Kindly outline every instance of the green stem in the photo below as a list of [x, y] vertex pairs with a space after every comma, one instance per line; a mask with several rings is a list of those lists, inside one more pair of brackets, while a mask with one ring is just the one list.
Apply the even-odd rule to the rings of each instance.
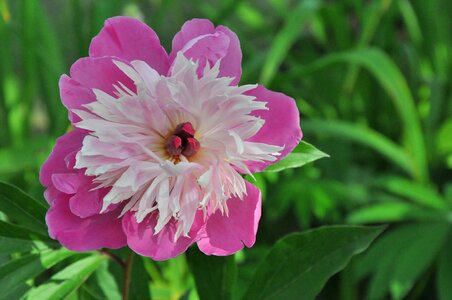
[[131, 250], [125, 264], [124, 271], [124, 278], [123, 282], [122, 299], [124, 300], [128, 300], [129, 298], [129, 292], [131, 276], [132, 265], [134, 253]]

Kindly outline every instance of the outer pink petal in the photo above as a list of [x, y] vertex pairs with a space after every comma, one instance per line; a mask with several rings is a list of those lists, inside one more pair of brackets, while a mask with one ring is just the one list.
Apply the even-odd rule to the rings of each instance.
[[52, 201], [52, 205], [46, 216], [46, 221], [49, 228], [49, 235], [53, 238], [58, 240], [62, 245], [71, 250], [76, 251], [86, 251], [93, 250], [105, 247], [114, 249], [122, 247], [126, 245], [126, 238], [122, 230], [121, 220], [117, 218], [122, 209], [120, 207], [114, 211], [104, 214], [100, 214], [85, 218], [80, 218], [74, 215], [69, 208], [69, 196], [61, 193]]
[[[281, 93], [268, 90], [264, 86], [260, 86], [246, 93], [256, 97], [258, 101], [263, 101], [267, 103], [268, 110], [255, 110], [252, 115], [258, 116], [265, 120], [265, 124], [258, 133], [247, 141], [257, 142], [280, 146], [285, 146], [277, 160], [280, 160], [288, 155], [298, 144], [302, 137], [299, 114], [295, 101], [291, 98]], [[248, 162], [247, 164], [252, 172], [260, 172], [273, 162], [266, 161], [262, 163], [252, 162]]]
[[82, 174], [74, 173], [65, 173], [61, 174], [53, 174], [52, 177], [52, 182], [55, 188], [61, 192], [67, 194], [72, 194], [76, 193], [80, 186]]
[[[212, 43], [204, 43], [204, 49], [200, 49], [201, 44], [196, 47], [197, 42], [193, 42], [198, 38], [205, 35], [210, 35], [217, 34], [223, 35], [229, 39], [229, 43], [227, 43], [227, 49], [218, 52], [218, 45], [213, 52], [220, 53], [224, 52], [225, 54], [218, 57], [209, 63], [215, 63], [218, 59], [222, 59], [220, 65], [220, 76], [231, 77], [235, 78], [232, 83], [232, 85], [237, 85], [240, 80], [241, 74], [241, 63], [242, 55], [240, 47], [240, 43], [235, 33], [234, 33], [226, 27], [222, 26], [215, 27], [209, 20], [203, 19], [194, 19], [189, 21], [188, 21], [182, 26], [181, 31], [176, 34], [172, 43], [172, 51], [170, 55], [170, 62], [173, 63], [178, 51], [184, 51], [184, 52], [188, 58], [192, 58], [196, 60], [201, 59], [206, 56], [206, 51], [212, 51], [209, 45]], [[197, 49], [195, 51], [186, 51], [191, 48]]]
[[157, 222], [157, 214], [153, 213], [140, 223], [137, 222], [133, 212], [127, 212], [123, 218], [123, 229], [127, 237], [128, 246], [137, 253], [144, 256], [150, 257], [155, 260], [164, 260], [178, 256], [186, 250], [197, 238], [197, 234], [203, 223], [202, 218], [202, 214], [198, 215], [189, 233], [189, 237], [182, 236], [175, 242], [174, 240], [176, 229], [175, 221], [171, 220], [157, 235], [154, 235], [154, 228]]
[[94, 89], [98, 89], [110, 94], [110, 95], [115, 96], [116, 88], [112, 85], [118, 85], [118, 82], [120, 82], [130, 89], [135, 92], [136, 88], [132, 80], [119, 69], [113, 62], [115, 60], [125, 62], [123, 59], [116, 57], [100, 57], [92, 58], [88, 57], [86, 58], [82, 58], [78, 60], [71, 66], [70, 73], [71, 78], [75, 80], [83, 86], [91, 90]]
[[238, 198], [231, 198], [227, 201], [229, 212], [229, 216], [223, 215], [218, 211], [209, 218], [206, 224], [201, 238], [197, 243], [200, 250], [208, 255], [217, 255], [222, 256], [232, 254], [242, 249], [244, 246], [251, 247], [255, 242], [258, 225], [261, 214], [261, 194], [258, 188], [250, 183], [246, 182], [247, 190], [247, 194], [242, 201]]
[[61, 193], [61, 192], [57, 190], [54, 186], [49, 186], [44, 192], [44, 197], [50, 206], [51, 205], [52, 205], [54, 200], [58, 198]]
[[72, 213], [77, 216], [83, 218], [89, 217], [100, 213], [103, 205], [103, 200], [109, 189], [105, 188], [99, 189], [93, 189], [97, 186], [93, 182], [94, 177], [89, 177], [84, 174], [84, 170], [72, 169], [74, 173], [60, 174], [53, 174], [52, 179], [55, 187], [62, 192], [71, 196], [69, 200], [69, 207]]
[[82, 105], [90, 103], [95, 101], [96, 99], [94, 94], [90, 88], [84, 86], [75, 80], [66, 75], [62, 75], [59, 81], [60, 95], [63, 104], [68, 110], [68, 117], [71, 122], [75, 122], [80, 121], [79, 117], [70, 110], [72, 109], [83, 109]]
[[56, 144], [54, 148], [46, 161], [41, 168], [40, 173], [40, 180], [43, 186], [48, 187], [53, 185], [52, 176], [54, 174], [65, 173], [69, 173], [73, 171], [68, 170], [66, 159], [67, 155], [75, 150], [80, 148], [82, 144], [83, 139], [87, 132], [80, 130], [74, 130], [69, 132], [57, 139]]
[[242, 60], [242, 54], [240, 46], [240, 42], [236, 34], [228, 28], [224, 26], [218, 26], [217, 31], [221, 32], [227, 35], [230, 41], [227, 55], [222, 59], [220, 67], [220, 76], [228, 76], [236, 78], [232, 81], [231, 85], [237, 85], [240, 80], [242, 72], [241, 64]]
[[60, 79], [59, 84], [61, 97], [63, 105], [69, 109], [69, 118], [72, 122], [76, 122], [81, 119], [70, 111], [74, 109], [85, 109], [82, 105], [94, 102], [96, 99], [92, 89], [98, 89], [108, 93], [114, 97], [115, 90], [114, 86], [120, 82], [135, 93], [136, 88], [132, 80], [123, 73], [113, 62], [113, 60], [124, 61], [115, 57], [99, 57], [97, 58], [82, 58], [76, 61], [72, 66], [70, 70], [70, 77], [64, 74]]
[[44, 195], [47, 200], [50, 204], [61, 193], [65, 194], [69, 196], [69, 206], [73, 214], [79, 217], [85, 218], [99, 213], [102, 208], [102, 200], [106, 193], [106, 189], [92, 190], [95, 186], [92, 182], [93, 177], [88, 177], [84, 175], [84, 170], [72, 169], [75, 162], [75, 153], [81, 148], [83, 139], [87, 135], [86, 131], [76, 129], [58, 138], [55, 147], [47, 160], [41, 168], [40, 177], [41, 183], [48, 188]]
[[199, 36], [207, 34], [211, 34], [215, 32], [215, 28], [211, 21], [204, 19], [193, 19], [184, 23], [181, 29], [174, 37], [172, 43], [172, 51], [170, 54], [170, 61], [174, 60], [178, 52], [191, 40]]
[[162, 75], [166, 75], [169, 67], [168, 55], [165, 50], [160, 44], [159, 38], [151, 28], [141, 21], [128, 17], [121, 16], [111, 18], [106, 20], [104, 26], [98, 35], [92, 40], [89, 51], [90, 57], [111, 56], [115, 56], [127, 61], [140, 60], [144, 61]]
[[205, 35], [196, 40], [196, 42], [192, 44], [187, 44], [187, 47], [182, 50], [185, 56], [189, 58], [192, 58], [198, 61], [198, 67], [197, 74], [201, 77], [204, 71], [205, 67], [208, 62], [211, 67], [220, 59], [224, 58], [226, 56], [230, 41], [229, 42], [229, 37], [222, 33], [216, 33], [212, 34]]
[[78, 190], [69, 200], [69, 207], [72, 213], [82, 218], [89, 217], [100, 213], [103, 205], [103, 199], [106, 194], [107, 189], [94, 190], [90, 190], [96, 186], [86, 180], [85, 179], [86, 184], [80, 188]]

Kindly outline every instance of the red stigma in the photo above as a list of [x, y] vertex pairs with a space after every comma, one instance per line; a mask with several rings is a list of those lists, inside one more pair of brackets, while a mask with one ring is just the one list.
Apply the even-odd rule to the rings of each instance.
[[189, 157], [197, 153], [200, 147], [200, 143], [194, 138], [188, 138], [186, 144], [182, 153], [184, 156]]
[[167, 152], [170, 156], [177, 156], [181, 154], [188, 158], [192, 156], [197, 153], [200, 147], [199, 141], [194, 138], [195, 130], [190, 122], [186, 122], [178, 125], [172, 134], [165, 143], [165, 148]]
[[189, 122], [184, 122], [186, 123], [182, 123], [177, 126], [174, 132], [174, 135], [182, 136], [187, 138], [190, 137], [194, 137], [195, 131], [191, 123]]

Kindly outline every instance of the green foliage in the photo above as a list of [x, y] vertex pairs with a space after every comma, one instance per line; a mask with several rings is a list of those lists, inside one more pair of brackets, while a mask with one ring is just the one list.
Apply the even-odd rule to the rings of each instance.
[[325, 283], [331, 276], [345, 267], [352, 256], [365, 250], [374, 239], [382, 232], [384, 228], [347, 227], [336, 226], [338, 227], [326, 227], [290, 235], [277, 242], [272, 248], [257, 271], [252, 281], [244, 299], [294, 299], [302, 295], [304, 299], [314, 299], [323, 287]]
[[313, 119], [305, 122], [304, 127], [305, 129], [314, 131], [320, 134], [327, 134], [367, 146], [384, 156], [402, 169], [406, 171], [410, 174], [411, 170], [411, 163], [409, 158], [402, 148], [381, 134], [370, 129], [354, 124], [335, 120], [331, 121], [326, 121]]
[[17, 224], [31, 231], [39, 233], [46, 236], [47, 232], [44, 218], [45, 218], [46, 207], [17, 188], [6, 183], [0, 182], [0, 211], [6, 212], [8, 218], [12, 223]]
[[[356, 272], [358, 278], [372, 274], [366, 299], [382, 299], [388, 292], [393, 299], [401, 299], [405, 297], [421, 274], [431, 265], [449, 236], [449, 225], [442, 223], [421, 223], [419, 224], [408, 224], [397, 228], [389, 232], [377, 241], [371, 249], [362, 256], [356, 265], [359, 266]], [[376, 260], [380, 263], [375, 264]]]
[[231, 299], [233, 289], [235, 284], [237, 269], [235, 262], [234, 256], [223, 257], [207, 256], [201, 252], [194, 249], [192, 249], [187, 256], [191, 270], [194, 277], [198, 293], [201, 299], [219, 299], [224, 300]]
[[320, 59], [298, 70], [293, 71], [292, 77], [300, 73], [305, 72], [309, 73], [336, 63], [342, 63], [357, 64], [365, 68], [371, 72], [390, 96], [399, 115], [402, 123], [403, 129], [402, 133], [407, 145], [407, 150], [412, 162], [412, 176], [424, 182], [427, 178], [427, 167], [425, 147], [418, 116], [416, 110], [414, 101], [405, 79], [393, 61], [384, 53], [377, 49], [365, 49], [353, 50], [348, 52], [331, 54]]
[[287, 157], [276, 163], [271, 165], [264, 170], [264, 172], [279, 172], [286, 169], [292, 168], [296, 168], [304, 166], [306, 164], [322, 158], [328, 157], [330, 156], [324, 153], [316, 148], [312, 145], [302, 140], [299, 144]]
[[59, 262], [76, 253], [63, 249], [55, 251], [47, 249], [38, 254], [30, 254], [10, 261], [0, 266], [0, 287], [4, 291], [1, 296], [6, 297], [17, 288], [21, 286], [26, 280], [31, 279], [35, 277]]
[[[148, 281], [149, 283], [149, 276], [147, 273], [143, 261], [145, 259], [138, 256], [129, 256], [129, 258], [133, 259], [131, 274], [131, 277], [134, 282], [130, 283], [130, 298], [139, 300], [143, 298], [147, 299], [150, 298], [149, 286]], [[136, 278], [141, 278], [137, 281]]]
[[[0, 299], [118, 299], [122, 297], [128, 260], [132, 266], [129, 299], [206, 299], [293, 298], [346, 299], [430, 299], [435, 295], [441, 300], [451, 299], [452, 257], [450, 222], [452, 211], [452, 84], [449, 79], [452, 71], [451, 2], [447, 0], [374, 0], [370, 1], [282, 0], [161, 1], [153, 0], [72, 1], [0, 0], [0, 206]], [[256, 245], [231, 257], [207, 257], [190, 248], [188, 254], [161, 263], [129, 254], [125, 249], [81, 254], [68, 251], [49, 238], [45, 222], [46, 203], [38, 179], [39, 168], [58, 136], [68, 129], [67, 113], [59, 100], [58, 79], [76, 59], [87, 55], [90, 40], [98, 32], [106, 18], [121, 14], [139, 16], [158, 33], [163, 44], [169, 51], [172, 37], [186, 20], [195, 17], [207, 18], [231, 28], [240, 38], [243, 55], [243, 84], [256, 82], [294, 97], [300, 110], [304, 138], [324, 152], [303, 141], [289, 156], [254, 177], [263, 194], [263, 207]], [[371, 246], [379, 228], [348, 226], [313, 228], [326, 225], [347, 224], [389, 224], [388, 228]], [[368, 247], [367, 252], [354, 256]]]
[[98, 284], [106, 299], [117, 300], [121, 300], [121, 294], [117, 283], [113, 275], [109, 271], [108, 267], [109, 265], [109, 261], [104, 261], [99, 267], [96, 271], [95, 274]]
[[45, 223], [45, 217], [46, 207], [41, 203], [26, 194], [18, 188], [4, 182], [0, 182], [0, 210], [4, 215], [4, 220], [0, 220], [0, 237], [5, 239], [5, 241], [10, 243], [11, 246], [25, 244], [32, 240], [40, 240], [52, 243], [49, 240]]
[[51, 281], [29, 291], [26, 296], [26, 299], [50, 300], [51, 299], [66, 299], [79, 288], [94, 271], [101, 266], [106, 257], [102, 255], [92, 255], [83, 259], [79, 260], [68, 266], [59, 272], [52, 276]]
[[434, 219], [438, 217], [438, 215], [431, 211], [425, 210], [424, 208], [418, 207], [409, 203], [396, 201], [386, 201], [373, 204], [367, 205], [365, 207], [357, 209], [349, 214], [347, 220], [349, 223], [356, 224], [381, 223], [396, 222], [406, 220], [413, 220]]
[[446, 244], [442, 251], [440, 258], [438, 261], [437, 272], [438, 279], [437, 280], [437, 292], [440, 300], [444, 300], [452, 298], [452, 287], [450, 283], [452, 280], [452, 241], [451, 234], [449, 234], [449, 239]]
[[284, 26], [276, 35], [272, 46], [267, 55], [267, 58], [262, 68], [260, 80], [261, 83], [266, 85], [270, 83], [273, 78], [277, 75], [277, 71], [282, 62], [293, 44], [296, 40], [302, 28], [307, 22], [311, 21], [316, 14], [319, 7], [319, 1], [315, 0], [302, 0], [287, 16]]

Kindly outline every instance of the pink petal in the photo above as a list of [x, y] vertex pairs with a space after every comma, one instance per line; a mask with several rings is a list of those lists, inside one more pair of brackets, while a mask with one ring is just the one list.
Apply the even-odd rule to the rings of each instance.
[[132, 80], [123, 73], [113, 62], [113, 60], [122, 61], [118, 58], [112, 57], [100, 57], [96, 58], [82, 58], [76, 61], [72, 66], [70, 70], [70, 77], [64, 74], [60, 79], [59, 85], [61, 98], [63, 105], [69, 109], [69, 118], [72, 122], [76, 122], [81, 119], [70, 111], [76, 109], [86, 110], [83, 105], [96, 101], [93, 89], [98, 89], [108, 93], [115, 97], [115, 89], [113, 85], [118, 85], [119, 81], [135, 93], [136, 87]]
[[[172, 43], [172, 51], [170, 54], [170, 63], [172, 64], [178, 52], [183, 51], [186, 57], [202, 61], [208, 60], [213, 65], [219, 59], [221, 59], [220, 68], [220, 76], [227, 77], [235, 77], [231, 85], [237, 85], [240, 80], [241, 74], [241, 63], [242, 55], [240, 47], [240, 43], [235, 33], [234, 33], [226, 27], [222, 26], [215, 27], [209, 20], [203, 19], [194, 19], [186, 22], [182, 27], [181, 31], [176, 34]], [[228, 43], [224, 42], [228, 39]]]
[[121, 220], [117, 218], [119, 213], [121, 212], [121, 208], [116, 209], [115, 211], [104, 214], [95, 215], [87, 218], [80, 218], [74, 215], [69, 208], [69, 196], [61, 193], [51, 202], [53, 203], [46, 216], [46, 221], [49, 228], [49, 235], [60, 242], [65, 247], [74, 251], [89, 251], [105, 247], [114, 249], [122, 247], [126, 245], [126, 238], [122, 230]]
[[258, 225], [261, 214], [261, 194], [258, 188], [250, 183], [246, 182], [247, 190], [247, 194], [242, 201], [238, 198], [231, 198], [227, 200], [229, 212], [229, 216], [223, 215], [218, 211], [209, 218], [206, 224], [201, 238], [197, 243], [200, 250], [208, 255], [217, 255], [222, 256], [232, 254], [242, 249], [244, 246], [251, 247], [255, 242]]
[[[268, 90], [262, 86], [258, 87], [245, 93], [249, 95], [255, 96], [257, 100], [267, 102], [267, 106], [270, 110], [259, 110], [253, 111], [252, 115], [260, 117], [265, 120], [264, 126], [260, 129], [258, 133], [247, 141], [257, 142], [280, 146], [284, 146], [280, 156], [276, 156], [278, 161], [287, 156], [298, 144], [302, 137], [299, 114], [295, 101], [291, 98], [281, 93]], [[276, 162], [267, 161], [262, 163], [254, 162], [248, 162], [247, 164], [252, 172], [260, 172], [269, 165]]]
[[82, 105], [90, 103], [96, 100], [95, 96], [91, 89], [80, 84], [80, 83], [66, 75], [62, 75], [59, 81], [60, 97], [64, 106], [68, 109], [69, 119], [72, 122], [76, 122], [81, 121], [79, 117], [70, 110], [72, 109], [84, 109]]
[[124, 60], [116, 57], [99, 57], [91, 58], [82, 58], [76, 61], [71, 67], [70, 72], [71, 78], [75, 80], [83, 86], [89, 89], [99, 89], [115, 97], [116, 88], [112, 85], [118, 85], [118, 81], [134, 92], [136, 91], [136, 87], [133, 81], [122, 71], [114, 64], [114, 60], [126, 63]]
[[54, 186], [48, 186], [44, 192], [44, 197], [50, 206], [51, 205], [52, 205], [54, 200], [61, 194], [61, 192], [57, 190]]
[[53, 174], [52, 177], [52, 182], [55, 188], [56, 188], [61, 192], [65, 193], [66, 194], [75, 194], [80, 184], [80, 175], [75, 173], [64, 173], [62, 174]]
[[54, 148], [46, 161], [41, 168], [40, 173], [40, 181], [44, 187], [48, 187], [53, 185], [52, 176], [54, 174], [65, 173], [69, 173], [73, 171], [68, 170], [65, 160], [66, 156], [70, 153], [80, 148], [82, 144], [82, 141], [86, 134], [86, 132], [81, 130], [74, 130], [69, 132], [57, 139], [56, 144]]
[[92, 40], [89, 51], [90, 57], [115, 56], [126, 61], [140, 60], [144, 61], [162, 75], [166, 75], [169, 67], [168, 56], [165, 50], [160, 44], [159, 38], [153, 30], [144, 23], [134, 18], [120, 16], [111, 18], [106, 20], [104, 26], [98, 35]]
[[106, 193], [105, 189], [91, 191], [95, 186], [92, 182], [93, 177], [88, 177], [84, 175], [84, 170], [73, 169], [73, 165], [75, 161], [75, 153], [80, 149], [83, 139], [86, 135], [85, 131], [76, 129], [58, 138], [55, 146], [48, 159], [41, 168], [40, 177], [41, 183], [48, 188], [44, 194], [47, 201], [52, 204], [54, 199], [58, 197], [61, 193], [67, 194], [70, 198], [69, 202], [72, 213], [83, 218], [91, 216], [99, 213], [102, 207], [102, 200]]
[[222, 59], [220, 67], [220, 76], [228, 76], [236, 78], [232, 81], [231, 85], [237, 85], [240, 80], [242, 72], [241, 64], [242, 60], [242, 54], [240, 46], [240, 42], [236, 34], [228, 28], [224, 26], [218, 26], [217, 31], [221, 32], [229, 37], [229, 46], [227, 55]]
[[210, 34], [215, 32], [215, 28], [213, 24], [209, 20], [205, 19], [192, 19], [192, 20], [185, 22], [181, 29], [174, 37], [172, 43], [172, 51], [170, 54], [170, 60], [171, 62], [176, 58], [177, 52], [181, 50], [189, 41], [201, 35]]
[[[91, 191], [95, 186], [92, 184], [87, 183], [78, 190], [76, 194], [71, 197], [69, 201], [69, 206], [72, 213], [77, 216], [83, 218], [89, 217], [100, 213], [102, 206], [103, 202], [103, 198], [106, 194], [106, 189], [95, 190]], [[84, 178], [89, 178], [88, 176]]]
[[193, 43], [188, 43], [182, 50], [182, 51], [186, 57], [194, 59], [198, 61], [198, 68], [197, 73], [200, 78], [203, 75], [204, 69], [207, 63], [212, 66], [220, 59], [224, 58], [226, 56], [229, 45], [229, 38], [225, 34], [221, 33], [215, 33], [202, 36], [198, 38]]
[[133, 212], [127, 212], [123, 218], [123, 229], [127, 237], [127, 242], [130, 248], [139, 254], [145, 256], [150, 257], [155, 260], [164, 260], [178, 256], [186, 250], [197, 238], [197, 234], [203, 223], [202, 220], [202, 213], [198, 214], [189, 233], [189, 237], [181, 236], [175, 243], [174, 239], [176, 230], [176, 224], [174, 220], [172, 220], [156, 235], [154, 235], [154, 228], [157, 222], [157, 213], [152, 213], [140, 223], [137, 222]]

